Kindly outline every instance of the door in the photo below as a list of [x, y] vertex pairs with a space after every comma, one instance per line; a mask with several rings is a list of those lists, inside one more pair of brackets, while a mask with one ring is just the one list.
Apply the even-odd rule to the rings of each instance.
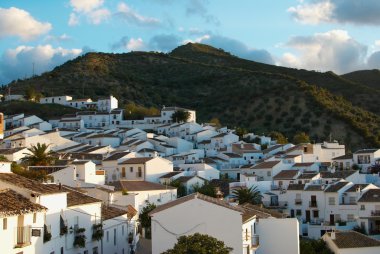
[[239, 182], [240, 178], [240, 173], [237, 173], [237, 179]]
[[311, 197], [311, 207], [316, 207], [317, 206], [317, 202], [316, 197], [317, 196], [313, 195]]
[[310, 210], [306, 210], [306, 222], [310, 222]]
[[291, 209], [290, 213], [290, 217], [293, 218], [294, 218], [295, 213], [294, 215], [294, 209]]
[[334, 225], [335, 223], [334, 218], [334, 214], [330, 214], [330, 225]]

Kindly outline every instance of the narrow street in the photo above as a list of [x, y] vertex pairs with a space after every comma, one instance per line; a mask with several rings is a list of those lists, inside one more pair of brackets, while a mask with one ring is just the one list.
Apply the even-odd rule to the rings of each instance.
[[150, 239], [140, 238], [139, 242], [138, 242], [136, 250], [136, 254], [151, 254], [152, 252], [151, 240]]

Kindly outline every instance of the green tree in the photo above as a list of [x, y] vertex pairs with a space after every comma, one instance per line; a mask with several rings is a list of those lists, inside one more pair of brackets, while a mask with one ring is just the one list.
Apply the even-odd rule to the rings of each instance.
[[287, 144], [288, 142], [285, 136], [281, 133], [276, 131], [272, 131], [269, 135], [272, 139], [277, 141], [277, 144]]
[[9, 161], [4, 155], [0, 155], [0, 161], [6, 162], [10, 162]]
[[178, 123], [183, 122], [187, 122], [187, 121], [190, 117], [190, 112], [182, 110], [178, 110], [174, 112], [171, 117], [173, 122], [177, 122]]
[[293, 142], [296, 144], [306, 143], [310, 143], [310, 137], [304, 132], [299, 132], [301, 133], [297, 133], [293, 138]]
[[22, 158], [22, 163], [31, 166], [47, 166], [52, 165], [56, 158], [52, 155], [55, 154], [51, 151], [48, 151], [48, 149], [49, 145], [37, 143], [38, 144], [27, 149], [32, 153], [30, 155], [28, 152], [24, 158]]
[[252, 186], [253, 187], [247, 188], [245, 188], [241, 187], [233, 190], [232, 196], [238, 200], [239, 204], [250, 203], [255, 205], [256, 204], [261, 204], [261, 202], [262, 196], [260, 192], [257, 188]]
[[232, 252], [232, 248], [226, 246], [224, 242], [217, 239], [208, 235], [198, 234], [200, 233], [195, 233], [194, 235], [184, 236], [179, 237], [177, 242], [172, 249], [169, 249], [161, 254], [207, 254], [211, 253], [216, 254], [228, 254]]
[[179, 181], [176, 180], [172, 181], [169, 185], [173, 187], [176, 187], [177, 189], [177, 198], [182, 197], [187, 195], [187, 192], [186, 187]]
[[31, 101], [38, 102], [42, 96], [42, 94], [38, 92], [37, 92], [33, 86], [29, 86], [26, 90], [25, 92], [25, 96], [24, 96], [26, 100]]
[[317, 240], [305, 239], [301, 239], [300, 242], [300, 254], [333, 254], [333, 253], [327, 246], [325, 242], [321, 239]]
[[212, 197], [216, 197], [216, 191], [215, 186], [214, 186], [209, 183], [205, 183], [204, 185], [200, 187], [199, 185], [193, 185], [193, 188], [194, 192], [198, 192], [204, 195], [206, 195]]
[[142, 227], [145, 228], [146, 232], [146, 233], [145, 237], [149, 239], [151, 236], [150, 231], [151, 233], [151, 218], [148, 214], [156, 208], [156, 205], [148, 202], [146, 206], [142, 209], [140, 214], [139, 217], [140, 222]]
[[215, 127], [220, 128], [222, 126], [219, 119], [217, 118], [212, 118], [210, 121], [210, 123], [214, 125]]
[[11, 165], [11, 171], [16, 174], [20, 175], [27, 178], [41, 182], [45, 182], [48, 180], [52, 180], [53, 178], [53, 177], [48, 175], [46, 171], [42, 170], [36, 171], [31, 170], [27, 170], [20, 165], [15, 162], [14, 161]]

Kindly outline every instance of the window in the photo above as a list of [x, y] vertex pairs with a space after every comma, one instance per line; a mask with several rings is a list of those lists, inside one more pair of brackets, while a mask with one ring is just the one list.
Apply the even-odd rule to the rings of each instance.
[[329, 197], [328, 201], [329, 199], [329, 205], [335, 205], [335, 197]]
[[124, 225], [122, 225], [122, 234], [124, 237]]
[[356, 198], [354, 196], [350, 196], [349, 199], [349, 203], [351, 204], [355, 204], [356, 202]]
[[109, 231], [106, 231], [106, 239], [108, 243], [109, 241]]
[[140, 166], [138, 169], [138, 171], [137, 176], [140, 177], [142, 177], [142, 170]]
[[370, 159], [370, 155], [358, 155], [358, 164], [369, 164], [371, 163]]
[[122, 167], [122, 177], [125, 178], [126, 176], [126, 171], [125, 167]]
[[302, 216], [302, 210], [298, 209], [296, 211], [296, 216]]
[[130, 172], [133, 172], [133, 167], [130, 167]]
[[3, 230], [7, 230], [7, 218], [4, 218], [3, 221]]
[[319, 218], [319, 211], [318, 210], [314, 210], [313, 213], [313, 217], [315, 218]]
[[114, 245], [116, 245], [116, 232], [117, 232], [115, 228], [114, 230]]
[[365, 205], [361, 205], [360, 208], [360, 210], [365, 210]]
[[267, 176], [271, 176], [271, 171], [268, 171], [267, 174]]
[[348, 214], [347, 217], [347, 221], [355, 221], [355, 219], [354, 214]]
[[36, 223], [37, 219], [37, 213], [34, 213], [33, 216], [33, 223]]

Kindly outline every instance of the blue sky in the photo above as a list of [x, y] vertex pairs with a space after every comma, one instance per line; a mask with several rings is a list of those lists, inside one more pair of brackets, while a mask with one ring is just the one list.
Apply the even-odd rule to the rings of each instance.
[[284, 66], [322, 71], [332, 70], [339, 74], [361, 69], [380, 68], [380, 1], [375, 0], [228, 0], [38, 0], [0, 0], [0, 84], [5, 84], [15, 79], [29, 77], [32, 73], [34, 63], [36, 75], [89, 51], [114, 52], [120, 53], [135, 50], [150, 50], [167, 52], [180, 45], [190, 42], [200, 42], [224, 49], [238, 56], [256, 61]]

